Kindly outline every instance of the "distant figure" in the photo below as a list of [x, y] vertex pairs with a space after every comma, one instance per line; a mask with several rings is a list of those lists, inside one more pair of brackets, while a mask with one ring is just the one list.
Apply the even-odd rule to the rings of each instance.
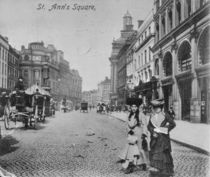
[[24, 91], [25, 89], [23, 81], [23, 78], [21, 77], [20, 76], [17, 82], [16, 81], [15, 88], [13, 89], [20, 91]]
[[168, 112], [170, 116], [174, 119], [175, 119], [175, 113], [173, 109], [173, 105], [171, 105]]

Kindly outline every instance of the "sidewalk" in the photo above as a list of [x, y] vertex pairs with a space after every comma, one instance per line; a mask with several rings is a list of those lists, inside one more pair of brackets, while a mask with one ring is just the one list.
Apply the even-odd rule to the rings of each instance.
[[[210, 125], [206, 124], [196, 123], [192, 123], [184, 121], [179, 120], [175, 120], [176, 124], [176, 127], [170, 132], [170, 136], [173, 141], [177, 142], [194, 149], [200, 152], [210, 155], [210, 137], [209, 139], [210, 133]], [[122, 121], [126, 121], [128, 116], [128, 113], [120, 112], [122, 113], [116, 112], [109, 114], [111, 116], [117, 118]]]

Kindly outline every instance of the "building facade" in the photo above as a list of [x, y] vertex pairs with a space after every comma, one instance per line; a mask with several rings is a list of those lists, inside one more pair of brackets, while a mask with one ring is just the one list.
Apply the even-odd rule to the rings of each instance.
[[109, 104], [110, 102], [110, 97], [111, 85], [111, 81], [107, 76], [104, 81], [103, 81], [98, 84], [97, 99], [97, 103], [102, 103]]
[[210, 121], [210, 75], [210, 48], [209, 43], [210, 15], [209, 17], [210, 4], [208, 0], [198, 0], [194, 1], [190, 0], [154, 0], [154, 16], [156, 36], [155, 37], [155, 44], [153, 48], [155, 67], [155, 73], [159, 78], [160, 83], [159, 92], [163, 94], [167, 107], [172, 103], [176, 114], [176, 119], [187, 120], [197, 122], [209, 123]]
[[152, 48], [154, 45], [155, 32], [154, 27], [153, 14], [151, 11], [150, 13], [141, 25], [139, 25], [138, 29], [138, 33], [135, 39], [132, 44], [131, 44], [127, 53], [127, 84], [130, 85], [131, 83], [131, 89], [135, 89], [135, 95], [139, 97], [143, 97], [145, 104], [147, 100], [151, 100], [153, 89], [152, 91], [151, 80], [153, 79], [154, 75], [154, 64], [153, 57]]
[[[115, 105], [119, 104], [119, 102], [124, 105], [126, 78], [126, 54], [125, 49], [126, 51], [130, 43], [130, 39], [136, 34], [136, 30], [133, 30], [132, 18], [129, 12], [127, 10], [127, 12], [123, 17], [123, 30], [121, 30], [121, 34], [119, 39], [113, 41], [112, 46], [112, 51], [111, 56], [109, 59], [111, 63], [111, 94], [110, 96], [111, 100], [111, 104], [115, 104]], [[124, 46], [124, 50], [122, 49]]]
[[94, 106], [94, 108], [97, 104], [97, 90], [92, 90], [90, 91], [83, 91], [82, 94], [82, 101], [88, 102], [89, 107], [90, 106]]
[[0, 88], [1, 90], [5, 90], [7, 89], [8, 75], [8, 60], [9, 46], [8, 39], [0, 35]]
[[57, 91], [58, 87], [59, 69], [59, 62], [57, 58], [57, 53], [56, 49], [53, 45], [49, 45], [45, 47], [43, 42], [31, 42], [33, 43], [29, 43], [28, 48], [23, 47], [22, 45], [21, 52], [21, 64], [20, 62], [21, 71], [20, 75], [23, 77], [25, 84], [26, 87], [29, 87], [35, 84], [40, 86], [49, 91], [53, 95], [54, 95], [59, 92]]
[[14, 90], [15, 84], [17, 81], [19, 76], [20, 64], [20, 57], [19, 52], [15, 49], [10, 46], [12, 45], [9, 45], [8, 62], [8, 74], [7, 89], [11, 91]]
[[74, 105], [79, 105], [77, 104], [81, 103], [82, 99], [82, 79], [80, 75], [79, 74], [78, 70], [72, 69], [70, 71], [71, 76], [72, 80], [71, 78], [71, 83], [69, 93], [70, 91], [70, 98], [72, 102], [73, 100]]

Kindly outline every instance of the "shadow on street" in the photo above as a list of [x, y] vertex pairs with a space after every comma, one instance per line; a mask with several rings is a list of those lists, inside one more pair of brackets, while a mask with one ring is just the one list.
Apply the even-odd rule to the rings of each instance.
[[0, 140], [0, 154], [1, 156], [6, 154], [9, 153], [13, 152], [19, 148], [20, 147], [15, 146], [13, 146], [19, 142], [20, 141], [18, 141], [14, 138], [11, 136], [8, 136], [4, 137], [4, 138]]

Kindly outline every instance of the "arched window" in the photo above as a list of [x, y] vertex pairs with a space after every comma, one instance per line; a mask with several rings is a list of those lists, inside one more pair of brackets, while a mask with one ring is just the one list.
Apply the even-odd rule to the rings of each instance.
[[180, 71], [184, 71], [192, 69], [191, 68], [192, 63], [191, 54], [191, 48], [190, 44], [186, 41], [184, 41], [180, 46], [178, 52], [179, 69]]
[[158, 58], [155, 62], [155, 75], [159, 75], [159, 63]]
[[201, 33], [198, 44], [198, 49], [199, 57], [198, 55], [199, 63], [200, 64], [206, 64], [210, 62], [210, 36], [209, 32], [210, 34], [210, 26], [206, 27], [202, 33]]
[[163, 65], [164, 71], [165, 76], [169, 76], [172, 75], [172, 70], [173, 72], [172, 65], [172, 56], [170, 52], [167, 52], [164, 57], [163, 61]]

